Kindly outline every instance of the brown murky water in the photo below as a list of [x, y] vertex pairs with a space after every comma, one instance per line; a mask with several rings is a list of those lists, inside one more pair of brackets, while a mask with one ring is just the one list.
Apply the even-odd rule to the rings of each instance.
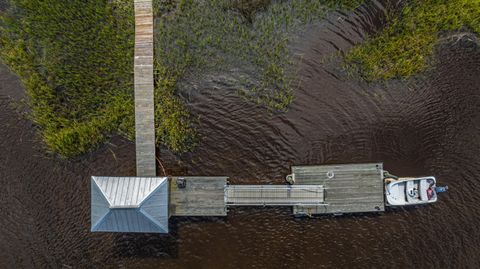
[[433, 68], [424, 76], [404, 82], [395, 81], [380, 85], [368, 85], [346, 76], [334, 61], [324, 61], [333, 54], [363, 40], [366, 34], [381, 23], [382, 6], [359, 9], [355, 14], [331, 14], [325, 22], [309, 27], [293, 48], [299, 59], [299, 84], [292, 107], [287, 113], [270, 115], [237, 97], [234, 90], [213, 81], [199, 85], [196, 91], [185, 93], [193, 114], [200, 116], [199, 132], [204, 140], [195, 152], [178, 157], [162, 149], [161, 154], [170, 174], [228, 175], [236, 183], [281, 183], [291, 164], [313, 164], [382, 161], [389, 171], [402, 176], [417, 175], [435, 175], [441, 184], [449, 184], [450, 190], [433, 205], [405, 210], [401, 209], [384, 213], [312, 219], [293, 219], [288, 208], [244, 208], [231, 210], [227, 218], [178, 218], [171, 221], [172, 235], [131, 235], [93, 234], [89, 232], [89, 175], [134, 175], [134, 145], [117, 138], [98, 151], [81, 159], [67, 162], [46, 155], [32, 124], [21, 117], [11, 105], [13, 98], [21, 98], [22, 90], [18, 82], [4, 67], [0, 67], [0, 178], [2, 188], [0, 192], [0, 268], [31, 267], [61, 267], [234, 268], [403, 267], [448, 268], [480, 268], [480, 196], [475, 194], [480, 166], [480, 47], [468, 35], [458, 40], [445, 41], [439, 46]]

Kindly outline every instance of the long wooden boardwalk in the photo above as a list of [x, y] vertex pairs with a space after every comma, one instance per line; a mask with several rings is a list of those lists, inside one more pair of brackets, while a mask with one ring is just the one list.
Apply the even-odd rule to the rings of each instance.
[[153, 23], [152, 0], [134, 0], [135, 14], [135, 47], [134, 70], [135, 108], [136, 151], [136, 162], [137, 176], [144, 177], [156, 176], [155, 138], [154, 107], [154, 88], [153, 65]]

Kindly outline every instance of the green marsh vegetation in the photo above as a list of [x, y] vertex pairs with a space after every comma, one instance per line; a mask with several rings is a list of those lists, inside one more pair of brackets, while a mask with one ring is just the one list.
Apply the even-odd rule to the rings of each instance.
[[[117, 134], [134, 140], [133, 73], [134, 21], [133, 0], [7, 0], [7, 5], [0, 12], [0, 60], [20, 77], [26, 89], [32, 118], [49, 150], [64, 157], [71, 157], [91, 151], [103, 143], [112, 135]], [[285, 110], [293, 99], [292, 90], [291, 63], [288, 45], [292, 36], [305, 25], [315, 20], [320, 20], [326, 12], [332, 9], [343, 9], [356, 7], [361, 0], [338, 1], [330, 0], [319, 1], [297, 0], [213, 0], [209, 1], [177, 0], [153, 0], [157, 11], [155, 76], [156, 120], [157, 143], [166, 145], [176, 153], [191, 150], [196, 140], [195, 130], [191, 126], [192, 118], [181, 99], [177, 96], [178, 84], [189, 73], [222, 68], [234, 59], [252, 66], [257, 70], [260, 83], [238, 93], [270, 110]]]
[[13, 71], [20, 76], [28, 94], [32, 120], [39, 126], [40, 132], [49, 150], [66, 157], [78, 155], [93, 149], [105, 141], [108, 135], [115, 133], [133, 139], [133, 65], [134, 26], [132, 1], [70, 0], [9, 0], [9, 6], [0, 14], [0, 59]]
[[[134, 24], [133, 0], [8, 0], [0, 12], [0, 59], [19, 75], [27, 91], [32, 119], [36, 124], [48, 148], [53, 152], [65, 157], [71, 157], [91, 151], [115, 134], [134, 140], [133, 71]], [[293, 100], [294, 71], [288, 46], [297, 33], [307, 24], [323, 18], [327, 11], [334, 9], [352, 9], [360, 4], [361, 0], [326, 0], [320, 1], [298, 0], [154, 0], [156, 15], [155, 83], [157, 144], [164, 144], [177, 153], [191, 150], [197, 139], [191, 124], [192, 118], [181, 99], [177, 95], [180, 82], [193, 73], [199, 76], [210, 70], [222, 70], [236, 64], [251, 66], [255, 71], [257, 83], [248, 88], [239, 89], [238, 93], [249, 102], [253, 101], [271, 111], [284, 111]], [[425, 70], [440, 35], [456, 31], [467, 31], [480, 34], [480, 0], [459, 0], [441, 1], [412, 1], [396, 16], [392, 16], [385, 30], [365, 43], [353, 48], [346, 56], [346, 60], [368, 81], [408, 76]]]
[[239, 94], [249, 101], [252, 101], [272, 111], [285, 111], [293, 99], [293, 74], [291, 58], [288, 46], [292, 38], [302, 27], [311, 22], [322, 19], [326, 12], [333, 9], [349, 9], [357, 7], [361, 1], [351, 1], [332, 0], [322, 1], [300, 0], [285, 1], [263, 0], [214, 0], [206, 1], [182, 0], [175, 2], [163, 0], [163, 5], [157, 5], [156, 41], [156, 51], [157, 69], [159, 92], [175, 92], [179, 80], [192, 73], [201, 74], [207, 70], [220, 70], [229, 65], [247, 65], [255, 69], [258, 83], [246, 89], [239, 89]]
[[367, 81], [386, 80], [393, 78], [405, 78], [423, 71], [427, 68], [433, 54], [435, 45], [440, 37], [459, 31], [470, 32], [480, 35], [480, 0], [450, 0], [446, 1], [430, 0], [421, 1], [412, 1], [401, 11], [399, 16], [391, 17], [387, 26], [382, 32], [365, 43], [357, 46], [347, 53], [346, 60], [348, 65], [358, 70], [360, 75]]

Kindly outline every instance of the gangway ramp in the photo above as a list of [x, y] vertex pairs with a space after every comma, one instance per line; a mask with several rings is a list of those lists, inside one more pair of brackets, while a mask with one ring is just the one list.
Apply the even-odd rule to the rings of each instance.
[[296, 205], [313, 206], [322, 205], [324, 202], [324, 187], [321, 185], [227, 185], [225, 188], [225, 201], [228, 206], [292, 206]]

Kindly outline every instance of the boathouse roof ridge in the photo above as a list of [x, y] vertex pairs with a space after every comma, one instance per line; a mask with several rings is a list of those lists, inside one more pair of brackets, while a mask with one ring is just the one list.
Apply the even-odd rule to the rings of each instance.
[[168, 178], [164, 177], [92, 177], [91, 182], [91, 193], [92, 205], [91, 212], [91, 231], [106, 232], [141, 232], [164, 233], [168, 233]]
[[167, 181], [166, 177], [94, 177], [92, 178], [109, 203], [110, 208], [119, 208], [138, 207], [159, 187]]

